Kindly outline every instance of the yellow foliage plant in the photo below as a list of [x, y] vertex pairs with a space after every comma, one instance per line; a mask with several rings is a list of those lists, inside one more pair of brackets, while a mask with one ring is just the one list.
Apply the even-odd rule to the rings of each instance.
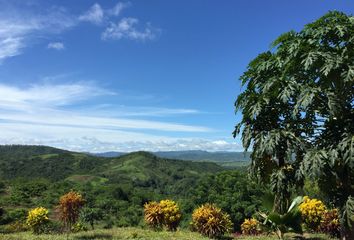
[[44, 230], [45, 225], [49, 222], [48, 214], [48, 210], [45, 208], [42, 207], [39, 207], [29, 210], [26, 221], [26, 224], [32, 229], [33, 233], [38, 234], [42, 233]]
[[305, 196], [302, 203], [300, 204], [299, 208], [304, 222], [307, 228], [308, 228], [314, 231], [318, 231], [322, 218], [322, 217], [326, 211], [326, 207], [322, 201], [317, 199], [311, 199], [307, 196]]
[[176, 231], [179, 224], [182, 216], [180, 210], [178, 206], [174, 201], [170, 200], [161, 200], [160, 203], [159, 202], [163, 215], [163, 223], [166, 228], [170, 231]]
[[229, 215], [225, 213], [219, 208], [213, 204], [206, 204], [194, 210], [192, 217], [192, 225], [193, 229], [205, 236], [212, 238], [219, 237], [232, 230], [232, 223]]
[[254, 218], [249, 218], [251, 219], [245, 219], [243, 223], [241, 224], [241, 228], [242, 234], [249, 235], [256, 235], [261, 233], [260, 226], [260, 224], [258, 220]]
[[159, 203], [155, 201], [147, 203], [144, 206], [144, 218], [147, 225], [156, 230], [162, 227], [163, 221], [163, 214], [162, 209]]
[[162, 226], [164, 226], [170, 231], [175, 231], [180, 223], [181, 217], [182, 216], [180, 210], [178, 206], [174, 201], [170, 200], [162, 200], [159, 202], [150, 202], [145, 204], [144, 209], [144, 218], [146, 223], [152, 228], [156, 230], [157, 229], [162, 228]]

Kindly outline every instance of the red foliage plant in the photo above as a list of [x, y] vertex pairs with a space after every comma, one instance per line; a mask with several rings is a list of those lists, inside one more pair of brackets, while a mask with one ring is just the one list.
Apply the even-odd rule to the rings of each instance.
[[70, 230], [72, 226], [76, 223], [79, 217], [80, 210], [84, 205], [85, 201], [80, 193], [73, 191], [71, 191], [66, 194], [62, 196], [61, 197], [59, 201], [58, 211], [59, 213], [60, 219], [69, 230]]

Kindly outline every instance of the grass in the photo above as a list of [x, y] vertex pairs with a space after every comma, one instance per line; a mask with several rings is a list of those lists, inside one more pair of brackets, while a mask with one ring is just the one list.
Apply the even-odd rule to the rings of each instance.
[[[77, 233], [71, 234], [67, 237], [65, 234], [59, 235], [34, 235], [29, 232], [25, 232], [13, 234], [0, 234], [0, 240], [96, 240], [109, 240], [128, 239], [151, 240], [207, 240], [208, 238], [202, 236], [197, 233], [194, 233], [189, 231], [183, 230], [175, 232], [165, 232], [167, 231], [156, 232], [149, 230], [138, 228], [128, 227], [126, 228], [116, 228], [104, 230], [104, 229], [97, 230]], [[234, 238], [230, 237], [225, 237], [224, 240], [234, 239], [241, 240], [277, 240], [277, 237], [273, 236], [238, 236]], [[332, 239], [321, 234], [305, 234], [303, 239], [310, 240], [330, 240]], [[289, 234], [286, 238], [289, 239], [300, 239], [294, 235]]]

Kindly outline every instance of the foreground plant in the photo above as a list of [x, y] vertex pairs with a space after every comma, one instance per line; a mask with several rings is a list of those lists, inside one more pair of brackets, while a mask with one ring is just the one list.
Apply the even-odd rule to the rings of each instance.
[[294, 199], [286, 213], [282, 214], [274, 211], [268, 214], [263, 213], [259, 213], [264, 219], [263, 225], [271, 231], [274, 231], [277, 235], [279, 239], [284, 240], [284, 233], [291, 232], [298, 233], [302, 234], [302, 226], [301, 228], [302, 218], [301, 213], [299, 209], [299, 205], [303, 202], [303, 197], [299, 196]]
[[145, 204], [144, 209], [144, 218], [146, 223], [152, 228], [156, 230], [161, 229], [164, 225], [168, 231], [176, 231], [182, 216], [180, 210], [178, 206], [174, 201], [170, 200], [162, 200], [159, 202], [150, 202]]
[[337, 209], [333, 209], [329, 210], [326, 210], [321, 219], [320, 227], [320, 231], [329, 235], [332, 237], [339, 237], [340, 233], [340, 225], [339, 214]]
[[73, 225], [78, 221], [81, 208], [83, 207], [85, 202], [81, 194], [77, 192], [73, 191], [71, 191], [61, 197], [59, 201], [58, 211], [59, 211], [60, 218], [61, 220], [69, 231], [71, 231]]
[[301, 203], [299, 207], [299, 208], [304, 222], [306, 226], [306, 227], [314, 231], [319, 231], [319, 227], [321, 223], [322, 218], [326, 211], [326, 208], [323, 202], [317, 199], [311, 199], [307, 196], [305, 196], [302, 203]]
[[249, 218], [251, 219], [245, 219], [243, 223], [241, 224], [241, 228], [242, 234], [249, 235], [256, 235], [261, 233], [260, 224], [258, 220], [254, 218]]
[[166, 228], [170, 231], [176, 231], [179, 224], [182, 216], [180, 210], [178, 206], [174, 201], [170, 200], [163, 200], [159, 202], [161, 203], [160, 204], [163, 215], [163, 223]]
[[154, 201], [152, 202], [146, 203], [144, 206], [144, 219], [148, 226], [155, 230], [162, 228], [163, 220], [164, 217], [161, 206], [158, 202]]
[[230, 232], [232, 229], [232, 223], [228, 214], [223, 212], [220, 208], [213, 204], [206, 204], [194, 210], [192, 217], [192, 225], [193, 229], [205, 236], [212, 238], [223, 236], [226, 233]]
[[34, 234], [39, 234], [44, 232], [45, 228], [45, 226], [49, 221], [48, 215], [49, 211], [45, 208], [41, 207], [36, 207], [38, 208], [31, 209], [28, 213], [26, 221], [26, 223], [32, 230]]

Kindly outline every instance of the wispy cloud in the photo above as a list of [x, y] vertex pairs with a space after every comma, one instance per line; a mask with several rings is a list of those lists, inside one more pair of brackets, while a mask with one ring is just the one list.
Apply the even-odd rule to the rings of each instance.
[[[118, 40], [123, 38], [137, 40], [151, 40], [156, 37], [159, 30], [154, 28], [149, 23], [144, 27], [139, 27], [139, 19], [128, 17], [120, 20], [116, 23], [114, 23], [121, 14], [124, 9], [132, 5], [130, 2], [118, 2], [113, 8], [103, 9], [100, 4], [96, 3], [85, 12], [79, 16], [71, 14], [65, 7], [51, 7], [48, 9], [29, 9], [16, 7], [9, 9], [0, 9], [0, 64], [5, 59], [22, 54], [25, 48], [40, 39], [47, 38], [53, 34], [59, 34], [75, 26], [79, 26], [81, 22], [90, 22], [104, 29], [101, 35], [102, 39], [113, 39]], [[60, 50], [65, 48], [62, 43], [49, 43], [48, 48]]]
[[94, 24], [98, 24], [102, 23], [104, 16], [104, 12], [101, 6], [97, 3], [95, 3], [88, 11], [83, 14], [79, 16], [79, 20], [81, 21], [85, 21], [90, 22]]
[[63, 50], [65, 49], [64, 43], [60, 42], [50, 42], [47, 47], [48, 49]]
[[[0, 84], [0, 130], [2, 134], [0, 138], [0, 144], [18, 143], [31, 144], [35, 143], [63, 147], [69, 149], [90, 151], [84, 143], [88, 141], [98, 148], [107, 146], [103, 149], [126, 145], [126, 150], [130, 149], [128, 142], [140, 142], [135, 144], [136, 147], [147, 146], [150, 141], [154, 146], [162, 141], [165, 145], [179, 139], [170, 137], [170, 133], [205, 133], [214, 131], [210, 128], [167, 121], [157, 121], [133, 118], [138, 116], [142, 117], [181, 114], [195, 114], [199, 111], [188, 109], [179, 109], [131, 107], [126, 115], [105, 115], [96, 110], [90, 111], [86, 108], [78, 108], [76, 107], [88, 104], [92, 98], [109, 95], [119, 97], [110, 91], [99, 87], [93, 83], [85, 84], [79, 82], [68, 84], [50, 84], [34, 85], [23, 88]], [[114, 105], [109, 108], [114, 112]], [[76, 148], [72, 146], [75, 141]]]
[[118, 2], [113, 8], [109, 9], [103, 9], [101, 5], [97, 3], [93, 4], [87, 11], [78, 17], [79, 21], [83, 21], [90, 22], [94, 24], [98, 25], [105, 21], [106, 20], [108, 20], [110, 16], [116, 17], [119, 16], [124, 9], [129, 7], [132, 4], [129, 2]]
[[[231, 139], [227, 141], [223, 139], [214, 140], [193, 138], [176, 138], [133, 132], [117, 130], [115, 131], [104, 129], [90, 129], [73, 127], [29, 125], [20, 123], [3, 123], [0, 126], [2, 133], [0, 140], [0, 144], [30, 144], [47, 145], [75, 151], [92, 152], [100, 152], [111, 151], [128, 152], [144, 150], [145, 151], [171, 151], [194, 150], [221, 151], [243, 151], [242, 146]], [[81, 134], [86, 133], [86, 135]]]
[[117, 106], [113, 103], [100, 106], [91, 105], [93, 98], [105, 97], [109, 95], [115, 98], [120, 98], [120, 95], [103, 88], [93, 82], [85, 83], [81, 82], [62, 84], [52, 84], [47, 82], [22, 88], [8, 85], [0, 84], [0, 144], [33, 144], [48, 145], [76, 151], [102, 152], [107, 151], [135, 151], [139, 150], [154, 151], [187, 150], [232, 151], [242, 150], [241, 146], [230, 139], [211, 139], [180, 137], [178, 133], [187, 133], [195, 135], [213, 133], [215, 130], [202, 126], [165, 121], [148, 120], [143, 118], [156, 117], [162, 117], [179, 115], [202, 114], [198, 110], [183, 108], [175, 108]]
[[80, 101], [97, 96], [106, 95], [111, 95], [116, 94], [110, 91], [101, 88], [92, 83], [88, 82], [78, 82], [71, 84], [59, 84], [55, 85], [49, 84], [36, 84], [26, 88], [13, 87], [8, 85], [0, 84], [0, 107], [3, 107], [7, 105], [11, 107], [13, 103], [26, 105], [35, 107], [42, 106], [62, 106], [72, 104], [78, 101]]
[[97, 25], [105, 25], [106, 27], [100, 37], [104, 40], [118, 40], [122, 39], [141, 40], [150, 40], [154, 39], [159, 31], [158, 29], [152, 27], [150, 23], [147, 23], [145, 27], [138, 28], [139, 22], [138, 18], [128, 17], [123, 18], [116, 23], [112, 21], [111, 17], [116, 17], [121, 14], [122, 10], [130, 6], [132, 4], [129, 2], [118, 2], [112, 9], [108, 9], [104, 10], [98, 3], [95, 3], [89, 10], [79, 17], [79, 21], [85, 21], [90, 22]]
[[0, 39], [0, 63], [5, 59], [11, 57], [21, 54], [21, 50], [24, 46], [23, 42], [21, 37], [9, 37]]
[[124, 9], [130, 7], [131, 5], [131, 3], [129, 2], [118, 2], [112, 9], [108, 9], [107, 12], [107, 14], [115, 16], [119, 16]]
[[102, 34], [101, 36], [103, 40], [110, 40], [108, 39], [119, 40], [125, 38], [125, 39], [140, 40], [151, 40], [155, 38], [156, 36], [156, 30], [154, 29], [148, 24], [143, 29], [139, 30], [135, 27], [139, 24], [139, 20], [135, 18], [123, 18], [117, 23], [110, 23], [110, 27], [109, 25]]
[[76, 24], [75, 20], [67, 12], [64, 8], [53, 7], [53, 8], [44, 13], [33, 12], [24, 14], [21, 9], [15, 9], [6, 13], [1, 12], [0, 23], [0, 62], [8, 58], [21, 54], [24, 48], [31, 44], [32, 40], [42, 35], [55, 34], [60, 33]]

